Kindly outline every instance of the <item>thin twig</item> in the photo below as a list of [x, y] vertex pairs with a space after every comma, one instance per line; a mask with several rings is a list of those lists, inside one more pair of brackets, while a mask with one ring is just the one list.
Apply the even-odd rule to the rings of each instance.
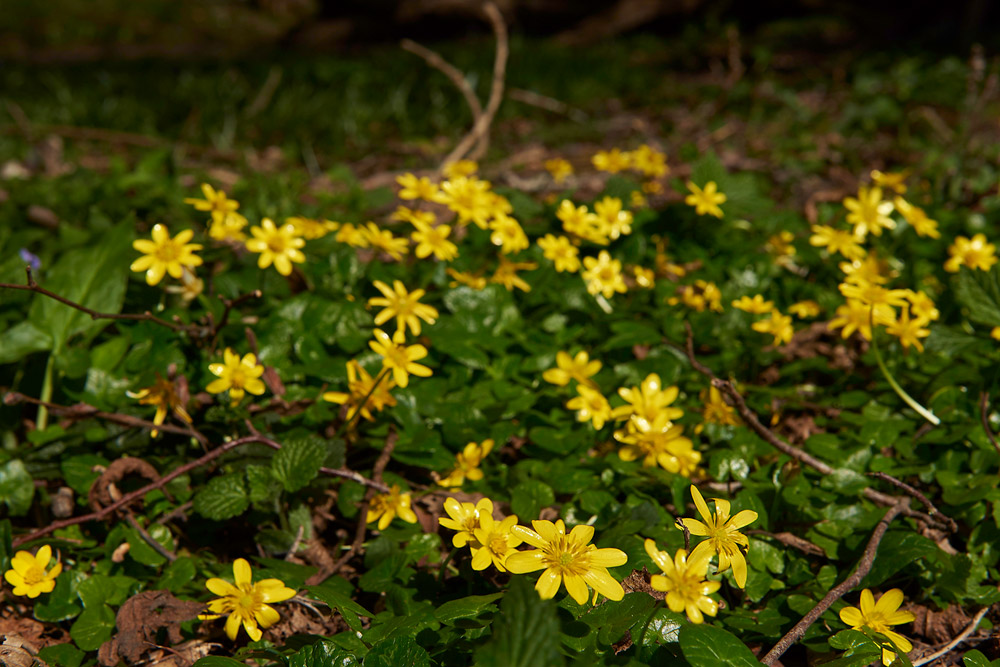
[[467, 156], [471, 159], [478, 159], [485, 154], [489, 141], [489, 130], [502, 100], [505, 81], [506, 64], [509, 53], [507, 28], [501, 12], [493, 2], [486, 2], [483, 9], [493, 29], [497, 42], [490, 96], [483, 112], [473, 125], [470, 131], [448, 155], [442, 162], [442, 167], [457, 161]]
[[870, 539], [854, 572], [840, 584], [828, 592], [826, 596], [818, 603], [787, 633], [779, 641], [761, 661], [766, 665], [773, 665], [788, 648], [804, 635], [807, 630], [833, 603], [858, 585], [871, 569], [879, 546], [892, 520], [906, 509], [906, 500], [901, 498], [889, 508], [874, 530]]
[[300, 524], [298, 528], [292, 544], [285, 557], [285, 561], [290, 561], [295, 555], [300, 545], [305, 529], [305, 524]]
[[693, 331], [690, 322], [686, 321], [684, 323], [686, 335], [686, 345], [684, 349], [687, 355], [689, 362], [695, 370], [708, 377], [714, 379], [716, 376], [709, 368], [697, 360], [694, 350], [694, 342]]
[[946, 655], [959, 644], [963, 642], [975, 631], [979, 624], [988, 612], [991, 607], [987, 606], [980, 610], [963, 632], [941, 649], [932, 654], [913, 662], [913, 667], [920, 667]]
[[482, 116], [483, 110], [480, 102], [464, 74], [457, 68], [446, 60], [439, 54], [410, 39], [403, 39], [400, 44], [403, 49], [412, 53], [423, 59], [427, 64], [441, 72], [459, 89], [471, 111], [474, 124]]
[[171, 329], [175, 331], [182, 331], [193, 333], [202, 329], [196, 325], [186, 325], [167, 321], [152, 315], [149, 311], [139, 314], [117, 313], [103, 313], [89, 308], [60, 295], [54, 293], [38, 285], [34, 280], [30, 266], [25, 267], [27, 279], [26, 284], [0, 283], [0, 289], [10, 289], [34, 292], [45, 296], [87, 314], [94, 320], [101, 319], [118, 320], [149, 321]]
[[690, 530], [684, 522], [678, 517], [675, 521], [676, 526], [683, 531], [684, 543], [684, 549], [686, 553], [690, 553]]
[[222, 328], [227, 324], [230, 313], [233, 308], [251, 299], [257, 299], [262, 297], [262, 291], [258, 289], [240, 295], [234, 299], [226, 299], [221, 294], [217, 296], [222, 302], [224, 306], [223, 312], [218, 322], [211, 327], [211, 341], [209, 348], [214, 351], [217, 339]]
[[914, 487], [883, 472], [878, 471], [866, 473], [867, 476], [883, 480], [895, 486], [919, 501], [927, 507], [930, 516], [938, 516], [943, 521], [949, 524], [951, 532], [958, 532], [958, 525], [954, 520], [940, 512], [932, 502], [921, 492]]
[[989, 393], [983, 390], [980, 395], [980, 399], [979, 404], [981, 420], [983, 428], [990, 442], [999, 455], [1000, 453], [1000, 443], [990, 427], [988, 415], [989, 405]]
[[785, 545], [799, 550], [809, 555], [816, 556], [825, 556], [825, 552], [822, 548], [811, 542], [792, 533], [787, 532], [777, 533], [757, 529], [743, 530], [746, 535], [757, 535], [773, 539]]
[[126, 518], [131, 527], [135, 529], [143, 540], [151, 547], [160, 554], [173, 563], [178, 557], [167, 549], [154, 538], [140, 525], [131, 512], [127, 512]]

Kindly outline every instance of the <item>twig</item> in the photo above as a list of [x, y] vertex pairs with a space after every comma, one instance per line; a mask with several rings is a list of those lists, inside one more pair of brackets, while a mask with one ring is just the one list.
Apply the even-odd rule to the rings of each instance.
[[989, 400], [989, 393], [983, 390], [980, 395], [980, 399], [979, 404], [981, 420], [983, 428], [990, 442], [999, 455], [1000, 453], [1000, 443], [990, 427], [988, 418]]
[[471, 111], [474, 124], [483, 114], [482, 106], [471, 86], [463, 73], [437, 53], [410, 39], [403, 39], [400, 44], [403, 49], [412, 53], [423, 59], [427, 64], [441, 72], [459, 89]]
[[690, 530], [684, 522], [678, 517], [675, 521], [675, 525], [683, 531], [684, 543], [684, 549], [686, 553], [690, 553]]
[[954, 520], [940, 512], [932, 502], [921, 492], [915, 488], [883, 472], [878, 471], [866, 473], [867, 476], [883, 480], [895, 486], [919, 501], [927, 507], [930, 516], [938, 516], [943, 521], [949, 524], [951, 532], [957, 532], [958, 528], [957, 524]]
[[497, 42], [490, 96], [483, 112], [473, 125], [471, 130], [448, 155], [442, 162], [442, 167], [457, 161], [467, 156], [471, 159], [478, 159], [485, 154], [489, 141], [489, 130], [502, 100], [505, 81], [506, 64], [509, 53], [507, 28], [502, 15], [494, 2], [488, 2], [482, 7], [492, 26]]
[[246, 114], [248, 118], [252, 118], [258, 114], [266, 108], [270, 102], [283, 76], [283, 70], [280, 66], [274, 65], [270, 69], [266, 78], [260, 90], [250, 105], [247, 109]]
[[584, 122], [588, 121], [588, 115], [580, 109], [576, 109], [561, 101], [530, 90], [518, 88], [508, 88], [508, 98], [535, 107], [566, 116], [576, 122]]
[[160, 524], [164, 524], [176, 518], [186, 520], [186, 512], [193, 507], [193, 501], [187, 501], [166, 513], [158, 518], [157, 518], [156, 523]]
[[920, 667], [946, 655], [959, 644], [963, 642], [975, 631], [979, 624], [988, 612], [991, 607], [987, 606], [980, 610], [963, 632], [941, 649], [932, 654], [913, 662], [913, 667]]
[[153, 315], [148, 311], [140, 314], [114, 313], [104, 313], [96, 311], [50, 291], [40, 286], [34, 281], [30, 266], [26, 266], [27, 284], [0, 283], [0, 288], [10, 289], [34, 292], [43, 295], [89, 315], [92, 319], [129, 320], [150, 321], [176, 331], [185, 331], [191, 333], [198, 331], [202, 328], [195, 325], [185, 325], [164, 320]]
[[811, 625], [837, 600], [858, 585], [871, 569], [880, 543], [893, 519], [907, 508], [905, 499], [900, 498], [889, 508], [874, 530], [870, 539], [854, 572], [840, 584], [834, 588], [787, 633], [779, 641], [761, 661], [766, 665], [773, 665], [789, 647], [802, 637]]
[[178, 557], [167, 549], [154, 538], [140, 525], [131, 512], [125, 516], [128, 522], [139, 534], [145, 542], [157, 552], [173, 563]]
[[773, 533], [763, 530], [753, 529], [742, 531], [748, 535], [758, 535], [773, 539], [785, 545], [799, 550], [809, 555], [816, 556], [825, 556], [825, 552], [822, 548], [807, 540], [789, 532]]
[[212, 326], [211, 334], [212, 338], [209, 348], [214, 351], [218, 336], [222, 328], [227, 324], [230, 313], [233, 308], [251, 299], [257, 299], [262, 297], [262, 291], [258, 289], [238, 296], [232, 300], [224, 298], [220, 293], [218, 297], [224, 305], [224, 310], [218, 322]]
[[285, 557], [285, 561], [290, 561], [295, 555], [300, 545], [304, 533], [305, 525], [301, 523], [298, 528], [292, 544]]
[[690, 322], [686, 321], [684, 323], [686, 335], [686, 345], [684, 349], [687, 355], [689, 362], [696, 371], [713, 379], [717, 376], [706, 366], [697, 360], [694, 350], [694, 344], [693, 331]]

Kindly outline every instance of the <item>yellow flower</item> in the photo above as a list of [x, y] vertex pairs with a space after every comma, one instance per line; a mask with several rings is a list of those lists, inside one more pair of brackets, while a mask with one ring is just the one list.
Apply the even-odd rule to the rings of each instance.
[[379, 327], [392, 317], [396, 317], [397, 332], [405, 332], [408, 325], [413, 335], [421, 335], [421, 319], [431, 325], [435, 323], [439, 313], [435, 307], [418, 302], [427, 293], [422, 289], [418, 289], [408, 292], [401, 281], [395, 280], [392, 287], [377, 279], [373, 284], [384, 296], [370, 298], [367, 303], [367, 307], [384, 306], [383, 310], [376, 315], [373, 323]]
[[628, 403], [613, 410], [615, 420], [623, 420], [635, 415], [651, 421], [661, 416], [668, 420], [680, 419], [684, 414], [683, 410], [675, 407], [669, 407], [677, 398], [679, 394], [679, 387], [673, 386], [663, 388], [660, 376], [655, 373], [650, 373], [639, 385], [629, 388], [623, 387], [618, 390], [618, 395]]
[[856, 300], [867, 305], [875, 305], [902, 306], [907, 304], [908, 289], [889, 289], [877, 284], [859, 281], [854, 283], [840, 283], [839, 288], [840, 292], [848, 299]]
[[[912, 643], [905, 637], [890, 629], [890, 626], [913, 622], [916, 616], [910, 611], [898, 611], [904, 597], [901, 589], [893, 589], [886, 592], [876, 601], [870, 589], [864, 589], [860, 596], [860, 608], [847, 606], [839, 612], [841, 621], [856, 630], [866, 627], [875, 632], [883, 634], [901, 650], [907, 652], [912, 651]], [[891, 665], [895, 658], [894, 652], [889, 651], [889, 655], [883, 650], [883, 665]]]
[[481, 518], [488, 515], [492, 517], [493, 505], [491, 499], [483, 497], [475, 505], [471, 503], [461, 503], [453, 497], [448, 497], [444, 503], [444, 508], [449, 518], [439, 518], [439, 523], [444, 527], [456, 531], [451, 543], [457, 548], [461, 548], [467, 545], [480, 546], [474, 534], [481, 526]]
[[369, 222], [360, 230], [370, 247], [381, 250], [389, 255], [397, 261], [401, 260], [403, 255], [407, 254], [409, 246], [409, 242], [407, 238], [403, 237], [394, 237], [392, 233], [388, 230], [381, 229], [373, 222]]
[[547, 369], [543, 374], [543, 379], [548, 382], [560, 386], [565, 386], [572, 380], [592, 386], [596, 386], [594, 382], [590, 379], [600, 371], [602, 364], [599, 360], [590, 360], [587, 351], [579, 351], [573, 358], [567, 352], [558, 351], [556, 357], [557, 368]]
[[409, 493], [401, 494], [399, 485], [392, 485], [388, 493], [378, 494], [372, 497], [366, 517], [366, 522], [370, 523], [378, 519], [378, 530], [385, 530], [396, 516], [408, 523], [417, 523], [417, 518], [411, 507], [411, 497]]
[[940, 314], [933, 301], [927, 294], [922, 291], [907, 290], [907, 298], [910, 302], [913, 315], [917, 318], [923, 319], [927, 322], [939, 320]]
[[254, 238], [247, 240], [245, 245], [250, 252], [259, 253], [258, 264], [259, 269], [266, 269], [273, 264], [277, 271], [284, 276], [290, 275], [292, 271], [292, 263], [305, 263], [305, 257], [300, 249], [305, 245], [305, 240], [298, 236], [294, 226], [290, 224], [285, 224], [278, 228], [270, 218], [264, 218], [259, 226], [251, 226], [251, 233]]
[[264, 367], [258, 363], [254, 354], [249, 353], [240, 358], [238, 354], [227, 347], [224, 352], [224, 363], [213, 363], [209, 365], [210, 372], [219, 378], [207, 385], [206, 390], [211, 393], [218, 394], [228, 390], [231, 399], [231, 403], [234, 407], [244, 396], [246, 392], [256, 395], [262, 395], [266, 389], [263, 381], [259, 379], [264, 374]]
[[512, 217], [501, 213], [493, 218], [489, 225], [492, 232], [490, 238], [493, 244], [501, 247], [501, 252], [505, 254], [512, 254], [529, 247], [530, 243], [520, 224]]
[[226, 193], [221, 190], [216, 190], [206, 183], [202, 183], [201, 188], [205, 199], [189, 198], [184, 198], [184, 203], [194, 206], [196, 210], [210, 212], [214, 221], [220, 221], [225, 219], [229, 213], [236, 211], [239, 207], [239, 201], [228, 199]]
[[991, 338], [995, 339], [996, 340], [1000, 340], [1000, 326], [997, 326], [992, 328], [990, 334]]
[[526, 292], [531, 291], [531, 286], [522, 278], [516, 272], [520, 270], [533, 270], [537, 268], [537, 264], [533, 262], [510, 262], [505, 257], [501, 256], [497, 267], [493, 275], [490, 279], [490, 282], [503, 285], [508, 291], [512, 291], [516, 288]]
[[517, 523], [518, 519], [516, 515], [509, 516], [498, 522], [492, 516], [490, 512], [479, 514], [479, 526], [474, 531], [475, 540], [477, 544], [470, 544], [470, 551], [472, 555], [471, 565], [473, 570], [484, 570], [492, 564], [501, 572], [506, 572], [506, 561], [511, 554], [517, 553], [515, 548], [523, 542], [522, 538], [511, 531]]
[[214, 217], [208, 231], [210, 239], [221, 241], [226, 241], [242, 243], [246, 240], [246, 235], [243, 230], [249, 222], [242, 214], [231, 211], [220, 217]]
[[166, 291], [173, 294], [179, 294], [184, 303], [188, 303], [195, 299], [203, 293], [205, 285], [204, 280], [197, 278], [193, 272], [185, 267], [180, 280], [180, 285], [169, 285], [165, 287]]
[[909, 174], [909, 170], [895, 173], [884, 173], [878, 170], [871, 170], [870, 175], [875, 184], [880, 187], [893, 190], [898, 194], [903, 194], [908, 190], [905, 181]]
[[937, 221], [929, 218], [924, 210], [916, 206], [911, 204], [898, 195], [894, 200], [894, 206], [904, 218], [914, 229], [919, 236], [932, 238], [935, 239], [940, 238], [940, 234]]
[[872, 251], [859, 260], [855, 259], [849, 262], [842, 262], [837, 266], [845, 275], [845, 283], [862, 283], [866, 282], [880, 284], [887, 282], [897, 274], [890, 269], [887, 262], [879, 258], [876, 252]]
[[349, 360], [346, 365], [348, 380], [348, 392], [325, 392], [322, 396], [323, 400], [334, 403], [348, 406], [347, 421], [352, 420], [356, 411], [360, 410], [361, 416], [370, 421], [374, 419], [370, 409], [380, 411], [386, 406], [396, 406], [396, 400], [391, 394], [391, 390], [395, 385], [393, 377], [386, 375], [376, 387], [374, 378], [355, 360]]
[[393, 220], [397, 220], [412, 223], [415, 227], [428, 226], [433, 226], [437, 220], [435, 213], [431, 211], [422, 211], [399, 205], [390, 217]]
[[293, 226], [295, 234], [307, 240], [313, 240], [321, 238], [338, 229], [339, 224], [329, 220], [320, 220], [296, 216], [285, 218], [285, 223]]
[[592, 164], [596, 169], [610, 173], [617, 173], [630, 167], [631, 161], [630, 155], [617, 148], [607, 151], [600, 151], [592, 157]]
[[[864, 339], [870, 341], [872, 336], [870, 321], [872, 307], [854, 299], [848, 299], [845, 304], [838, 307], [834, 313], [838, 316], [828, 323], [828, 328], [832, 330], [841, 329], [842, 338], [847, 339], [854, 331], [858, 331]], [[881, 305], [875, 307], [875, 324], [884, 324], [895, 320], [894, 310], [889, 306]]]
[[614, 438], [623, 444], [618, 453], [620, 459], [624, 461], [634, 461], [643, 458], [643, 467], [654, 467], [659, 464], [664, 470], [690, 478], [701, 459], [701, 454], [693, 449], [693, 443], [689, 438], [683, 437], [683, 426], [672, 423], [661, 413], [654, 419], [650, 420], [637, 415], [631, 416], [624, 429], [615, 430]]
[[482, 461], [492, 450], [495, 444], [492, 439], [486, 439], [480, 444], [473, 442], [468, 443], [460, 453], [456, 454], [455, 468], [444, 478], [436, 482], [442, 487], [460, 487], [466, 479], [477, 482], [483, 478], [483, 473], [480, 467]]
[[241, 624], [252, 641], [259, 641], [262, 636], [261, 628], [268, 628], [280, 619], [278, 612], [269, 603], [281, 602], [296, 596], [296, 591], [286, 586], [284, 582], [277, 578], [265, 579], [253, 584], [251, 567], [245, 559], [239, 558], [233, 562], [234, 585], [219, 578], [209, 578], [205, 584], [209, 591], [221, 597], [208, 602], [209, 614], [200, 615], [199, 620], [213, 620], [228, 615], [224, 630], [231, 640], [235, 640]]
[[753, 314], [767, 314], [774, 310], [774, 301], [766, 301], [762, 295], [758, 294], [752, 297], [748, 296], [744, 296], [739, 299], [732, 302], [732, 306], [737, 309]]
[[457, 287], [459, 284], [467, 286], [473, 289], [482, 290], [487, 286], [488, 282], [485, 277], [478, 275], [474, 275], [468, 272], [461, 272], [448, 267], [445, 272], [455, 280], [450, 283], [450, 287]]
[[14, 587], [12, 593], [18, 596], [26, 596], [33, 599], [44, 593], [49, 593], [55, 588], [55, 580], [62, 570], [62, 564], [57, 561], [51, 569], [47, 570], [52, 557], [51, 547], [43, 544], [34, 555], [27, 551], [18, 551], [10, 561], [11, 569], [4, 573], [5, 580]]
[[865, 257], [865, 251], [860, 245], [862, 238], [848, 231], [840, 230], [827, 226], [813, 225], [811, 229], [813, 233], [809, 240], [810, 244], [817, 247], [826, 247], [830, 253], [839, 253], [849, 260], [859, 260]]
[[398, 330], [394, 338], [390, 338], [383, 330], [375, 328], [373, 332], [376, 340], [368, 342], [371, 349], [383, 357], [383, 368], [391, 369], [393, 377], [397, 385], [404, 388], [408, 385], [410, 373], [421, 377], [429, 377], [433, 374], [429, 367], [416, 363], [417, 360], [425, 358], [428, 353], [427, 348], [419, 344], [408, 346], [403, 345], [403, 330]]
[[588, 210], [586, 206], [575, 206], [569, 199], [564, 199], [560, 203], [555, 215], [563, 224], [564, 231], [599, 245], [608, 245], [607, 231], [604, 226], [604, 222], [593, 213]]
[[[183, 403], [177, 394], [174, 383], [158, 376], [154, 384], [135, 393], [127, 392], [131, 398], [138, 399], [141, 405], [155, 405], [156, 407], [153, 423], [157, 425], [163, 424], [168, 411], [172, 410], [178, 417], [189, 424], [193, 423], [192, 419], [185, 409]], [[153, 428], [150, 435], [154, 438], [158, 436], [158, 430]]]
[[771, 253], [779, 257], [790, 257], [796, 255], [796, 248], [791, 244], [794, 240], [795, 236], [792, 232], [784, 230], [770, 237], [765, 244], [765, 248]]
[[821, 307], [816, 301], [810, 300], [802, 300], [804, 301], [797, 302], [788, 307], [788, 311], [792, 314], [801, 319], [813, 318], [819, 315], [821, 311]]
[[407, 173], [396, 177], [396, 181], [401, 187], [398, 194], [399, 198], [406, 200], [415, 200], [420, 199], [428, 201], [433, 201], [439, 192], [438, 186], [430, 181], [427, 177], [418, 177], [411, 173]]
[[861, 186], [857, 198], [847, 196], [843, 201], [843, 205], [850, 211], [846, 219], [848, 223], [854, 225], [854, 235], [860, 239], [864, 239], [869, 232], [876, 236], [881, 236], [883, 228], [892, 229], [896, 228], [896, 221], [889, 217], [893, 210], [892, 201], [882, 201], [882, 189], [878, 187], [869, 188]]
[[627, 289], [621, 270], [621, 261], [612, 258], [606, 250], [602, 250], [596, 259], [592, 257], [583, 257], [583, 263], [585, 270], [581, 274], [586, 284], [587, 291], [593, 295], [601, 294], [605, 298], [610, 298], [616, 293], [625, 293]]
[[[712, 386], [701, 392], [700, 397], [704, 403], [704, 408], [702, 413], [702, 417], [705, 423], [711, 423], [723, 425], [739, 425], [741, 421], [734, 408], [726, 403], [722, 396], [720, 390]], [[704, 426], [700, 423], [695, 430], [696, 433], [700, 433]]]
[[578, 395], [567, 402], [566, 407], [577, 412], [577, 418], [579, 422], [591, 421], [595, 429], [601, 429], [607, 421], [612, 418], [612, 411], [609, 403], [600, 391], [586, 384], [576, 384], [576, 390]]
[[573, 173], [572, 165], [566, 160], [561, 158], [555, 158], [544, 161], [544, 168], [549, 172], [553, 179], [557, 183], [562, 183], [567, 177]]
[[452, 229], [449, 225], [432, 226], [427, 224], [419, 223], [415, 221], [411, 221], [415, 228], [411, 235], [411, 239], [417, 244], [413, 253], [419, 258], [423, 259], [433, 254], [436, 259], [443, 261], [452, 261], [458, 254], [458, 247], [448, 239]]
[[721, 219], [723, 216], [723, 212], [719, 205], [726, 202], [727, 196], [723, 193], [717, 191], [718, 185], [713, 181], [709, 181], [702, 189], [692, 181], [688, 181], [686, 185], [688, 189], [691, 193], [685, 197], [685, 203], [695, 208], [697, 215], [710, 215]]
[[655, 287], [655, 270], [638, 266], [634, 266], [632, 269], [637, 285], [644, 288], [651, 289]]
[[919, 338], [930, 335], [930, 330], [922, 327], [927, 324], [927, 320], [920, 318], [910, 320], [909, 307], [903, 307], [901, 316], [893, 322], [886, 325], [886, 332], [899, 338], [900, 342], [904, 349], [914, 346], [918, 351], [923, 352], [923, 346]]
[[723, 308], [721, 304], [721, 291], [714, 283], [699, 279], [692, 285], [681, 285], [676, 289], [679, 296], [668, 299], [669, 304], [674, 305], [681, 303], [699, 312], [703, 312], [708, 308], [716, 312], [722, 312]]
[[957, 273], [962, 265], [974, 269], [988, 271], [998, 260], [995, 253], [996, 249], [995, 245], [987, 242], [985, 235], [980, 233], [975, 235], [971, 239], [961, 236], [957, 237], [954, 243], [947, 249], [950, 256], [943, 268], [949, 272]]
[[666, 593], [666, 601], [669, 608], [676, 613], [685, 612], [692, 623], [698, 624], [703, 622], [705, 614], [714, 617], [718, 610], [718, 604], [708, 596], [720, 589], [721, 583], [717, 581], [705, 581], [709, 564], [710, 555], [706, 552], [698, 554], [692, 553], [690, 559], [685, 549], [679, 549], [672, 560], [667, 553], [657, 549], [654, 540], [645, 539], [645, 550], [655, 564], [664, 574], [653, 575], [650, 579], [650, 584], [653, 589]]
[[748, 548], [749, 544], [747, 538], [739, 530], [758, 519], [758, 514], [751, 510], [743, 510], [730, 518], [730, 501], [715, 498], [715, 515], [711, 514], [705, 501], [697, 487], [691, 485], [691, 492], [696, 507], [704, 522], [693, 519], [685, 518], [679, 519], [692, 535], [708, 537], [694, 548], [691, 554], [692, 560], [703, 553], [708, 555], [719, 554], [718, 572], [722, 572], [732, 567], [734, 578], [740, 588], [745, 588], [747, 573], [745, 557], [740, 547]]
[[458, 215], [459, 224], [464, 225], [472, 222], [482, 229], [486, 229], [488, 221], [494, 209], [495, 202], [491, 195], [489, 182], [460, 176], [441, 183], [440, 190], [435, 200], [443, 204]]
[[512, 533], [536, 549], [510, 554], [506, 560], [506, 568], [515, 575], [544, 570], [535, 587], [542, 599], [552, 599], [563, 583], [572, 598], [579, 604], [585, 604], [589, 598], [588, 586], [611, 600], [620, 601], [624, 596], [624, 589], [610, 574], [606, 568], [624, 565], [627, 561], [627, 556], [623, 551], [613, 548], [597, 548], [590, 544], [594, 534], [594, 527], [586, 525], [576, 525], [568, 535], [562, 520], [555, 521], [536, 520], [531, 522], [534, 530], [519, 525], [512, 528]]
[[336, 242], [344, 243], [357, 248], [365, 248], [369, 247], [368, 235], [363, 227], [354, 225], [350, 223], [346, 223], [341, 225], [335, 237]]
[[774, 310], [770, 314], [769, 318], [752, 323], [752, 330], [762, 333], [774, 335], [773, 345], [777, 346], [791, 341], [794, 333], [791, 317]]
[[552, 234], [548, 234], [536, 241], [542, 250], [544, 257], [553, 262], [555, 269], [559, 272], [577, 272], [580, 267], [580, 261], [578, 257], [579, 250], [564, 236], [556, 236]]
[[631, 227], [633, 220], [633, 214], [627, 210], [623, 210], [621, 199], [606, 196], [594, 204], [594, 211], [603, 228], [607, 230], [607, 236], [612, 240], [631, 233]]
[[478, 163], [473, 160], [464, 159], [446, 164], [442, 171], [445, 177], [449, 179], [453, 179], [457, 177], [466, 177], [475, 174], [478, 170]]
[[669, 169], [666, 163], [666, 155], [646, 144], [643, 144], [637, 149], [628, 154], [630, 159], [632, 168], [638, 170], [646, 176], [652, 178], [660, 178], [669, 173]]
[[202, 264], [203, 260], [193, 253], [203, 248], [201, 244], [188, 244], [195, 233], [191, 230], [184, 230], [171, 239], [167, 228], [161, 224], [155, 224], [151, 231], [151, 240], [141, 239], [133, 241], [133, 248], [144, 255], [133, 262], [130, 267], [131, 271], [140, 272], [145, 271], [145, 279], [148, 285], [156, 285], [167, 274], [176, 279], [182, 278], [184, 267], [193, 268]]

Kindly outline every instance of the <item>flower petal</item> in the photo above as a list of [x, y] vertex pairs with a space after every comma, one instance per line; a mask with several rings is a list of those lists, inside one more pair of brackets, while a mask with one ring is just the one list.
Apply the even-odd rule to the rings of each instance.
[[589, 561], [592, 567], [615, 567], [623, 565], [627, 562], [627, 556], [625, 552], [615, 548], [601, 548], [588, 553]]
[[589, 591], [583, 577], [573, 574], [568, 574], [563, 577], [563, 582], [569, 594], [577, 603], [582, 605], [586, 603], [589, 597]]
[[536, 550], [515, 552], [507, 557], [505, 564], [508, 570], [515, 574], [524, 574], [540, 570], [546, 567], [543, 562], [545, 555], [544, 551]]
[[616, 580], [604, 569], [590, 569], [583, 575], [583, 579], [596, 591], [611, 600], [616, 601], [622, 600], [624, 596], [624, 591], [620, 583]]
[[213, 578], [206, 580], [206, 588], [214, 594], [220, 597], [226, 597], [240, 594], [239, 590], [231, 584], [219, 578]]
[[251, 568], [248, 562], [244, 558], [239, 558], [234, 561], [233, 565], [234, 579], [236, 586], [240, 588], [251, 585], [252, 575]]
[[874, 609], [877, 614], [884, 616], [896, 611], [903, 602], [904, 596], [901, 589], [896, 588], [890, 590], [883, 594], [875, 604]]
[[729, 527], [739, 529], [755, 521], [758, 517], [758, 513], [751, 510], [742, 510], [732, 517], [726, 526]]
[[846, 607], [841, 609], [839, 615], [842, 622], [853, 628], [857, 628], [863, 625], [864, 621], [861, 611], [855, 607]]
[[[550, 568], [544, 571], [537, 582], [535, 588], [539, 595], [543, 599], [552, 599], [558, 591], [563, 577], [555, 570]], [[509, 570], [510, 557], [508, 558], [507, 565]], [[586, 594], [583, 601], [586, 602]]]
[[264, 604], [254, 611], [254, 616], [257, 622], [261, 627], [265, 628], [269, 627], [280, 620], [280, 615], [275, 609], [266, 604]]
[[236, 640], [240, 625], [240, 619], [239, 615], [235, 613], [231, 613], [227, 619], [225, 625], [225, 631], [228, 637], [232, 640]]
[[296, 590], [286, 586], [283, 581], [273, 578], [258, 581], [254, 586], [254, 589], [261, 594], [262, 601], [267, 602], [279, 602], [290, 599], [296, 595]]

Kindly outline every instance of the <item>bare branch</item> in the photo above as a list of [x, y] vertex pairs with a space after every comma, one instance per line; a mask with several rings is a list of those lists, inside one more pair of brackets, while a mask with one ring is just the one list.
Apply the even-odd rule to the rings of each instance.
[[988, 606], [980, 610], [963, 632], [941, 649], [912, 663], [914, 667], [920, 667], [923, 665], [928, 664], [946, 655], [959, 644], [963, 642], [975, 631], [979, 624], [991, 608]]
[[883, 472], [878, 471], [866, 473], [867, 476], [873, 477], [887, 482], [897, 487], [926, 506], [930, 516], [938, 516], [943, 521], [949, 524], [951, 532], [957, 532], [958, 528], [957, 524], [954, 520], [940, 512], [932, 502], [921, 492], [915, 488]]
[[443, 73], [460, 91], [469, 107], [473, 117], [473, 123], [477, 122], [483, 113], [482, 106], [471, 86], [463, 73], [436, 52], [429, 49], [418, 43], [408, 39], [403, 39], [400, 44], [403, 49], [412, 53], [423, 59], [427, 64]]

